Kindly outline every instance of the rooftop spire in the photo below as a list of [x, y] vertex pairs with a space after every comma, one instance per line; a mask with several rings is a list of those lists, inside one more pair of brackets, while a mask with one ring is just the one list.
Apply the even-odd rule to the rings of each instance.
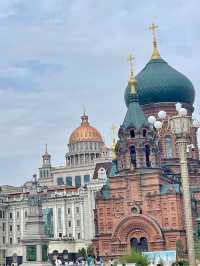
[[161, 57], [159, 52], [157, 48], [157, 44], [156, 33], [156, 29], [159, 27], [153, 23], [149, 26], [149, 30], [152, 32], [153, 38], [153, 50], [152, 54], [151, 59], [160, 59]]
[[137, 82], [135, 78], [133, 70], [133, 66], [134, 56], [131, 54], [130, 53], [128, 57], [129, 69], [129, 79], [128, 84], [130, 88], [131, 95], [136, 95], [136, 84]]
[[48, 152], [48, 147], [46, 143], [45, 146], [45, 152], [42, 156], [43, 160], [43, 166], [50, 165], [51, 163], [51, 156]]
[[84, 104], [83, 106], [83, 115], [81, 116], [82, 124], [81, 122], [82, 126], [84, 124], [88, 124], [88, 117], [86, 113], [86, 109]]
[[48, 147], [46, 143], [45, 148], [45, 153], [48, 154]]

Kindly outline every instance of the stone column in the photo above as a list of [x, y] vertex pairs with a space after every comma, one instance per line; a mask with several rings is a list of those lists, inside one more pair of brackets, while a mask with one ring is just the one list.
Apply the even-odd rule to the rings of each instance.
[[[6, 222], [5, 225], [6, 240], [7, 245], [9, 242], [9, 224], [10, 223]], [[5, 212], [5, 216], [7, 222], [8, 220], [9, 220], [9, 213], [7, 212]]]
[[17, 232], [16, 227], [16, 209], [13, 213], [13, 244], [17, 243], [16, 242], [16, 236]]
[[84, 186], [84, 175], [81, 175], [81, 186]]
[[85, 154], [84, 152], [83, 159], [84, 160], [83, 163], [85, 166]]
[[41, 245], [37, 245], [37, 249], [36, 247], [37, 251], [36, 250], [37, 254], [36, 252], [37, 257], [37, 261], [39, 261], [37, 262], [42, 261], [42, 246]]
[[72, 224], [72, 234], [75, 240], [76, 236], [75, 233], [76, 232], [75, 227], [76, 223], [75, 218], [75, 205], [74, 207], [75, 203], [76, 202], [72, 202], [72, 209], [71, 207], [72, 215], [72, 222], [71, 220]]
[[62, 208], [62, 223], [63, 227], [62, 230], [63, 228], [62, 233], [64, 237], [66, 234], [66, 224], [65, 226], [66, 222], [65, 220], [66, 214], [65, 204]]
[[24, 209], [23, 207], [20, 211], [20, 217], [21, 215], [20, 224], [21, 233], [20, 237], [23, 238], [24, 234]]
[[54, 224], [54, 237], [57, 238], [58, 237], [57, 230], [57, 206], [55, 206], [53, 210], [53, 214]]
[[94, 217], [93, 204], [96, 204], [92, 202], [94, 200], [92, 188], [91, 187], [88, 191], [88, 196], [84, 198], [84, 201], [87, 202], [87, 208], [84, 208], [84, 216], [87, 222], [86, 221], [87, 225], [85, 228], [85, 237], [88, 241], [88, 239], [93, 239], [93, 238], [95, 234], [95, 228], [93, 220], [94, 222]]
[[188, 255], [190, 266], [196, 266], [195, 255], [194, 241], [193, 232], [192, 215], [190, 187], [188, 174], [187, 157], [186, 151], [187, 147], [187, 140], [185, 139], [178, 139], [176, 143], [177, 143], [180, 158], [181, 176], [183, 195], [184, 210], [185, 216], [185, 223], [187, 242]]
[[83, 205], [83, 201], [81, 201], [80, 204], [80, 208], [81, 222], [81, 237], [83, 240], [85, 236], [84, 232], [85, 234], [84, 229], [84, 219], [83, 210], [84, 212]]
[[5, 251], [1, 250], [0, 251], [0, 265], [3, 265], [4, 263], [3, 252]]
[[22, 252], [23, 262], [26, 262], [27, 261], [26, 254], [26, 248], [28, 247], [24, 246], [22, 248]]
[[80, 164], [80, 154], [78, 154], [77, 157], [77, 166], [81, 165]]

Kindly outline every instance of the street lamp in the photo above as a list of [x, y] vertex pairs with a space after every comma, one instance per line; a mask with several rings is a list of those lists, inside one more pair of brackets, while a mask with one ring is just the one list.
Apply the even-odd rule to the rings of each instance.
[[[199, 123], [197, 120], [193, 120], [192, 117], [187, 115], [187, 110], [179, 103], [176, 104], [177, 115], [171, 116], [173, 117], [168, 118], [168, 125], [172, 133], [176, 139], [176, 143], [178, 150], [180, 162], [181, 176], [183, 196], [184, 209], [185, 219], [185, 223], [187, 243], [188, 255], [189, 265], [194, 266], [196, 265], [195, 257], [195, 253], [193, 233], [192, 215], [191, 202], [190, 187], [188, 174], [187, 155], [188, 146], [192, 146], [188, 144], [192, 128], [196, 127], [197, 128], [199, 127]], [[163, 125], [163, 121], [166, 121], [167, 115], [166, 111], [161, 111], [157, 114], [160, 120], [157, 120], [153, 115], [148, 118], [149, 123], [153, 125], [155, 129], [160, 130]]]

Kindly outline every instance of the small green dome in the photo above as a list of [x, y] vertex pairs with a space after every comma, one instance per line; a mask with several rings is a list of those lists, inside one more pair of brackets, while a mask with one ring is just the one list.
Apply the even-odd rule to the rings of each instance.
[[[137, 91], [139, 98], [139, 103], [142, 105], [157, 103], [164, 102], [179, 102], [184, 103], [193, 104], [195, 96], [194, 88], [190, 80], [185, 76], [167, 64], [167, 62], [160, 58], [158, 59], [151, 59], [140, 73], [136, 76], [137, 84]], [[128, 85], [125, 92], [125, 101], [127, 106], [129, 105], [130, 97], [130, 90]]]

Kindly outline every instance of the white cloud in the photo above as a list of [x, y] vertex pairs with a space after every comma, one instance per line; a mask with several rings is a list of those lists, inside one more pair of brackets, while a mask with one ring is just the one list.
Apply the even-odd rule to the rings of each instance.
[[200, 86], [198, 70], [200, 66], [199, 53], [199, 41], [198, 34], [200, 21], [198, 13], [199, 2], [194, 0], [188, 2], [176, 0], [164, 1], [157, 1], [101, 0], [97, 1], [89, 0], [36, 0], [32, 1], [22, 0], [1, 0], [0, 5], [0, 33], [1, 37], [0, 48], [0, 164], [1, 170], [0, 183], [20, 184], [38, 168], [45, 143], [49, 143], [49, 149], [52, 154], [53, 161], [57, 163], [64, 163], [67, 141], [71, 131], [79, 124], [83, 104], [85, 104], [91, 123], [96, 126], [106, 137], [108, 143], [111, 138], [110, 126], [114, 123], [121, 124], [126, 110], [123, 98], [124, 89], [127, 82], [127, 54], [132, 51], [136, 58], [135, 68], [139, 71], [149, 59], [151, 51], [151, 35], [148, 30], [148, 25], [153, 22], [159, 23], [158, 38], [160, 51], [164, 58], [173, 66], [191, 78], [197, 90]]

